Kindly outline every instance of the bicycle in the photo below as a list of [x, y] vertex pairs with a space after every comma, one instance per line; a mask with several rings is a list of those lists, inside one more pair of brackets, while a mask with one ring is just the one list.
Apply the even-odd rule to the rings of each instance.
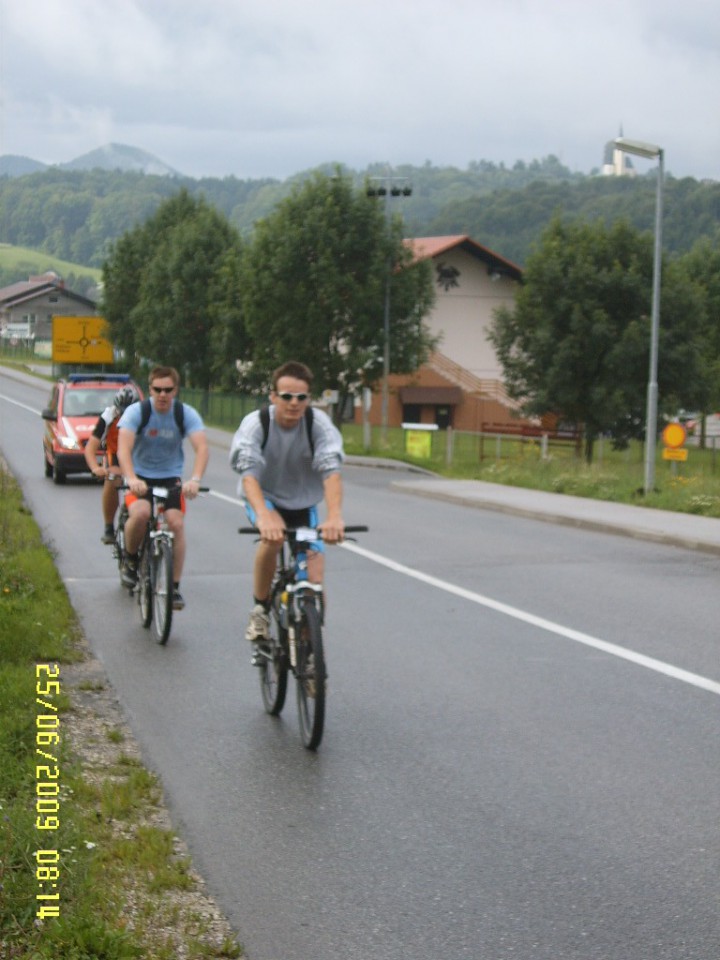
[[[173, 579], [173, 548], [174, 534], [169, 528], [165, 515], [165, 504], [170, 492], [166, 487], [151, 486], [151, 514], [138, 552], [137, 581], [135, 586], [127, 588], [132, 596], [136, 591], [141, 623], [145, 629], [152, 625], [157, 642], [162, 645], [166, 644], [170, 634], [172, 624], [174, 584]], [[125, 558], [124, 526], [128, 516], [128, 510], [123, 497], [118, 520], [114, 553], [117, 559], [122, 579], [122, 570]], [[198, 492], [207, 492], [209, 487], [200, 487]], [[118, 489], [127, 490], [128, 486], [124, 484]]]
[[[307, 573], [307, 545], [323, 538], [316, 528], [303, 527], [286, 530], [270, 592], [270, 636], [268, 641], [257, 645], [251, 663], [259, 669], [261, 695], [266, 713], [278, 717], [285, 704], [289, 672], [295, 676], [300, 735], [303, 745], [309, 750], [316, 750], [323, 736], [326, 698], [327, 670], [323, 642], [324, 602], [322, 585], [310, 582]], [[367, 532], [368, 526], [347, 526], [344, 533]], [[256, 527], [240, 527], [238, 533], [258, 535]]]

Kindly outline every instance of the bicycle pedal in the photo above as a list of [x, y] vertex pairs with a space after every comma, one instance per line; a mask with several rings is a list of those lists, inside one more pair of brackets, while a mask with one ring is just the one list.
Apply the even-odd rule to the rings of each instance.
[[256, 648], [253, 653], [251, 660], [251, 665], [256, 666], [261, 666], [268, 661], [269, 657], [269, 652], [260, 648]]

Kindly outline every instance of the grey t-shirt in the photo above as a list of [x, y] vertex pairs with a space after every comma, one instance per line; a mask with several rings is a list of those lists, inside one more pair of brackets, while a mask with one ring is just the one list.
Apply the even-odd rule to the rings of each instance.
[[325, 477], [340, 471], [343, 458], [342, 436], [328, 416], [321, 410], [313, 409], [313, 433], [314, 455], [311, 448], [304, 417], [291, 429], [280, 428], [275, 422], [275, 407], [271, 405], [268, 438], [263, 451], [262, 447], [263, 433], [259, 411], [253, 411], [243, 419], [233, 438], [230, 451], [230, 465], [241, 477], [237, 492], [242, 496], [242, 477], [249, 475], [257, 479], [266, 497], [278, 506], [288, 509], [302, 509], [315, 505], [323, 499]]

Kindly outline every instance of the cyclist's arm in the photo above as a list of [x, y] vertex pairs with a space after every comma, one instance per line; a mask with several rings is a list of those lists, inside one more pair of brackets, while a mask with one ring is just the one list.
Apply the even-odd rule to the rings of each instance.
[[107, 467], [98, 463], [98, 455], [101, 450], [101, 440], [93, 433], [88, 440], [84, 452], [85, 460], [92, 474], [98, 478], [103, 478], [107, 477]]
[[325, 541], [330, 543], [341, 542], [344, 535], [344, 522], [342, 516], [342, 508], [343, 490], [342, 477], [339, 472], [334, 472], [327, 475], [324, 480], [324, 494], [327, 513], [327, 517], [319, 526]]
[[208, 463], [209, 457], [209, 448], [206, 435], [204, 430], [197, 430], [187, 436], [195, 453], [191, 479], [184, 482], [183, 487], [183, 491], [186, 496], [191, 499], [197, 496], [202, 478]]
[[117, 456], [121, 471], [131, 492], [141, 496], [147, 492], [147, 485], [137, 477], [134, 468], [132, 454], [136, 436], [135, 431], [126, 427], [121, 427], [118, 432], [118, 447]]
[[283, 519], [277, 511], [268, 508], [260, 483], [254, 476], [248, 474], [242, 477], [242, 485], [243, 495], [255, 514], [255, 523], [260, 533], [261, 539], [266, 540], [278, 541], [284, 538], [285, 525]]

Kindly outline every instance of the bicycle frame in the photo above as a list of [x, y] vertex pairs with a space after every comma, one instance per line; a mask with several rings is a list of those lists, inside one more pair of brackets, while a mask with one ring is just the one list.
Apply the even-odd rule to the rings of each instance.
[[[268, 640], [257, 642], [252, 662], [260, 671], [261, 693], [266, 712], [278, 717], [284, 705], [289, 671], [295, 676], [301, 740], [307, 749], [316, 750], [322, 738], [324, 726], [327, 674], [323, 640], [324, 596], [322, 584], [311, 582], [308, 577], [308, 551], [312, 543], [321, 539], [320, 531], [312, 528], [287, 529], [278, 556], [277, 569], [271, 585], [270, 602], [270, 631]], [[258, 533], [256, 528], [240, 528], [239, 533]], [[366, 531], [367, 527], [346, 527], [347, 531]]]
[[[151, 485], [150, 489], [150, 515], [138, 551], [138, 577], [136, 586], [130, 589], [131, 596], [136, 591], [142, 625], [148, 629], [152, 623], [157, 642], [164, 645], [169, 637], [172, 622], [174, 595], [173, 567], [174, 561], [174, 533], [169, 527], [166, 516], [166, 504], [170, 491], [167, 487]], [[124, 527], [129, 512], [123, 498], [116, 540], [115, 552], [122, 569], [125, 548]], [[199, 487], [199, 492], [207, 492], [210, 487]], [[127, 484], [122, 484], [120, 490], [128, 490]]]
[[168, 488], [152, 486], [151, 491], [151, 512], [138, 556], [138, 600], [142, 625], [148, 628], [152, 623], [157, 641], [164, 645], [169, 637], [172, 622], [174, 534], [168, 527], [165, 515], [165, 502], [169, 494]]
[[285, 607], [288, 636], [288, 650], [290, 666], [294, 673], [297, 668], [296, 627], [302, 619], [305, 604], [311, 602], [315, 605], [322, 623], [324, 618], [323, 585], [308, 580], [307, 565], [307, 544], [319, 540], [317, 533], [313, 528], [300, 528], [288, 531], [279, 558], [277, 582], [271, 593], [271, 598], [279, 593], [281, 618]]

